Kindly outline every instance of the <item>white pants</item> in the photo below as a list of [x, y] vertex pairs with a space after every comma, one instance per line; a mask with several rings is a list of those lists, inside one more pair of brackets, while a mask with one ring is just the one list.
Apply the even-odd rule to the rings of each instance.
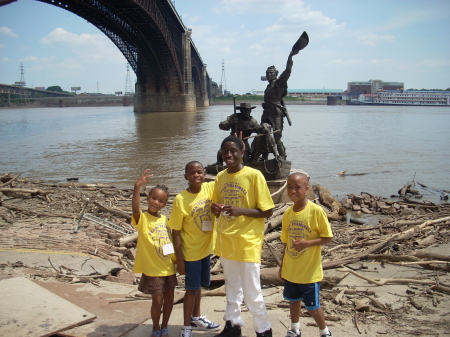
[[244, 322], [241, 317], [241, 305], [244, 300], [253, 317], [254, 328], [256, 332], [261, 333], [270, 329], [270, 324], [260, 285], [260, 263], [234, 261], [221, 257], [221, 263], [224, 269], [225, 286], [227, 303], [226, 310], [224, 316], [225, 321], [229, 320], [234, 325], [244, 326]]

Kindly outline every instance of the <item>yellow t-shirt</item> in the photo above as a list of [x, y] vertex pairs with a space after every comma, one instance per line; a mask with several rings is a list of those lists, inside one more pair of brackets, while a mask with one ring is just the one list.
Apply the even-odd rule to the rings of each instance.
[[168, 244], [172, 244], [172, 239], [170, 231], [167, 225], [167, 219], [165, 215], [161, 215], [160, 217], [156, 217], [146, 212], [141, 211], [138, 224], [132, 216], [132, 225], [138, 229], [138, 236], [136, 257], [133, 269], [133, 273], [143, 273], [148, 276], [167, 276], [175, 274], [174, 259], [175, 261], [175, 254], [164, 255], [163, 250], [163, 245]]
[[[211, 209], [212, 196], [214, 187], [214, 182], [210, 182], [201, 184], [201, 191], [197, 194], [192, 194], [185, 190], [178, 194], [175, 198], [172, 210], [168, 224], [172, 229], [180, 231], [182, 253], [185, 261], [198, 261], [211, 254], [213, 250], [214, 237], [213, 224]], [[203, 230], [206, 225], [210, 226], [212, 230]]]
[[[217, 236], [215, 246], [215, 254], [228, 259], [236, 261], [261, 263], [261, 252], [264, 233], [264, 218], [255, 218], [244, 216], [232, 217], [221, 213], [216, 223]], [[239, 172], [231, 174], [224, 170], [217, 174], [215, 182], [213, 202], [226, 205], [233, 205], [244, 208], [266, 210], [273, 209], [274, 205], [264, 177], [261, 172], [250, 167], [244, 166]]]
[[310, 247], [300, 253], [292, 247], [292, 241], [296, 239], [312, 240], [321, 237], [333, 237], [327, 216], [322, 208], [308, 200], [306, 207], [301, 212], [294, 212], [293, 206], [289, 207], [283, 215], [282, 224], [281, 241], [287, 245], [282, 264], [282, 277], [290, 282], [300, 284], [305, 284], [318, 282], [323, 279], [323, 274], [321, 252], [321, 246]]

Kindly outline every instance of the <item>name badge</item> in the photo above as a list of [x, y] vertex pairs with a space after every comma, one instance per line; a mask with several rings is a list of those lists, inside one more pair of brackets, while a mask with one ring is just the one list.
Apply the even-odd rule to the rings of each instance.
[[202, 231], [212, 231], [212, 221], [210, 220], [208, 221], [202, 221]]
[[163, 251], [163, 255], [166, 256], [170, 254], [173, 254], [174, 252], [173, 244], [171, 243], [167, 243], [169, 244], [164, 244], [162, 247]]

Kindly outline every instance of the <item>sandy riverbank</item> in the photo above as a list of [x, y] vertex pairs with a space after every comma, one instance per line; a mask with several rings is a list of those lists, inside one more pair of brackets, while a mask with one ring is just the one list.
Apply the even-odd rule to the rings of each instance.
[[[87, 219], [79, 220], [78, 216], [89, 197], [85, 212], [132, 230], [129, 224], [131, 197], [131, 189], [119, 189], [108, 185], [71, 182], [56, 184], [17, 178], [12, 181], [3, 178], [0, 188], [2, 195], [0, 210], [0, 277], [22, 276], [64, 298], [98, 317], [90, 323], [70, 329], [67, 334], [74, 336], [117, 336], [138, 337], [148, 335], [151, 329], [149, 319], [149, 301], [137, 301], [135, 296], [138, 292], [134, 283], [136, 275], [128, 271], [132, 268], [134, 243], [121, 246], [117, 243], [123, 235]], [[450, 332], [450, 276], [449, 272], [450, 212], [448, 204], [420, 204], [394, 213], [395, 202], [391, 213], [377, 216], [377, 225], [360, 225], [343, 221], [331, 221], [335, 240], [323, 248], [325, 278], [322, 284], [322, 303], [329, 324], [335, 336], [440, 336]], [[282, 296], [282, 287], [270, 271], [277, 270], [275, 255], [280, 255], [279, 227], [275, 227], [265, 236], [272, 249], [264, 245], [262, 271], [263, 290], [275, 336], [283, 336], [289, 323], [289, 314]], [[222, 291], [221, 270], [217, 257], [213, 257], [214, 282], [211, 288], [217, 296], [204, 296], [203, 306], [210, 319], [220, 322], [225, 308], [225, 298]], [[182, 302], [175, 305], [171, 321], [171, 336], [177, 336], [181, 322]], [[305, 312], [301, 319], [303, 336], [318, 335], [312, 320]], [[245, 310], [244, 336], [254, 336], [250, 314]], [[178, 299], [182, 299], [183, 277], [179, 275]], [[85, 275], [92, 274], [102, 276], [96, 281], [86, 281]], [[163, 214], [170, 215], [172, 194]], [[282, 214], [285, 204], [277, 204], [276, 211], [278, 215]], [[90, 260], [98, 261], [104, 267], [87, 265]], [[214, 333], [203, 332], [195, 335], [213, 337]], [[0, 304], [1, 310], [8, 310], [8, 302]], [[266, 221], [274, 225], [277, 216]], [[145, 209], [145, 199], [143, 193], [141, 207]], [[128, 299], [132, 302], [115, 302]]]

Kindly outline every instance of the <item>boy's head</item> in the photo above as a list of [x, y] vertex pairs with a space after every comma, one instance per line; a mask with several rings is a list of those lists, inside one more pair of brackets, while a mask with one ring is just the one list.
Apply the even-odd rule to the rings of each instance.
[[244, 152], [244, 144], [242, 140], [234, 135], [230, 135], [223, 140], [221, 144], [221, 151], [223, 160], [226, 164], [229, 169], [237, 166], [238, 165], [242, 164], [243, 160]]
[[287, 193], [292, 202], [297, 203], [305, 203], [306, 195], [309, 189], [309, 177], [307, 174], [300, 172], [296, 172], [291, 174], [288, 178], [287, 183]]
[[189, 185], [198, 186], [202, 184], [205, 178], [205, 171], [203, 166], [200, 162], [196, 161], [192, 161], [188, 163], [187, 163], [185, 167], [185, 174], [184, 176], [187, 181], [188, 179]]
[[153, 215], [155, 215], [166, 205], [168, 198], [168, 188], [164, 185], [157, 185], [150, 189], [150, 190], [147, 196], [148, 208], [148, 212]]

